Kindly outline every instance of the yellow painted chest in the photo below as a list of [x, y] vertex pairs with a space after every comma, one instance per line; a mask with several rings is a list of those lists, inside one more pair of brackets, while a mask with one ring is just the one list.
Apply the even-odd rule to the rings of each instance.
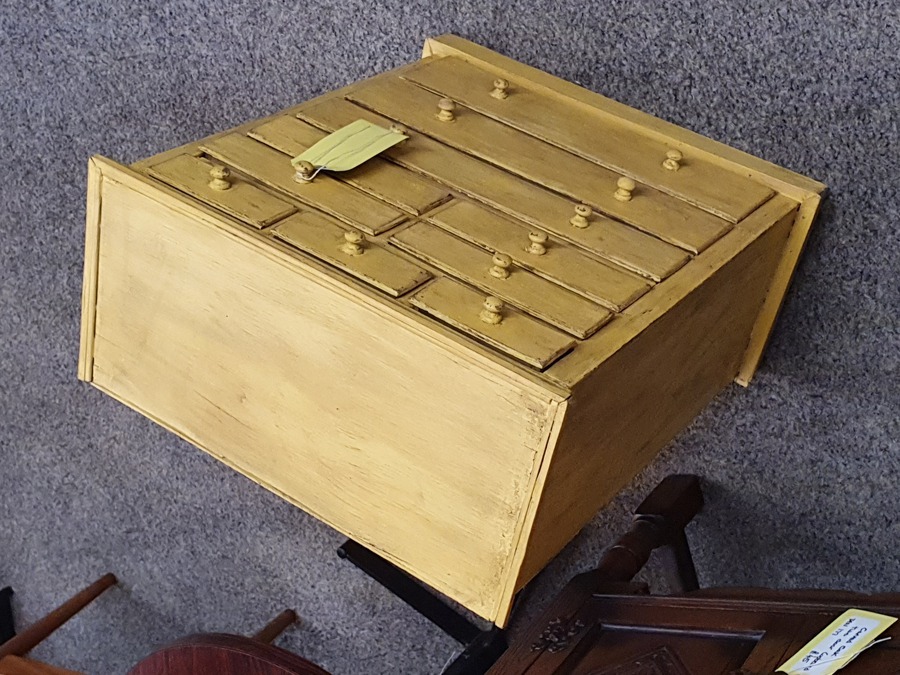
[[[668, 124], [455, 37], [428, 40], [422, 60], [285, 111], [125, 167], [98, 156], [90, 163], [80, 376], [500, 626], [515, 595], [607, 501], [733, 379], [746, 385], [755, 370], [823, 192], [823, 185]], [[357, 168], [298, 183], [290, 160], [331, 132], [360, 119], [405, 132], [410, 138]]]

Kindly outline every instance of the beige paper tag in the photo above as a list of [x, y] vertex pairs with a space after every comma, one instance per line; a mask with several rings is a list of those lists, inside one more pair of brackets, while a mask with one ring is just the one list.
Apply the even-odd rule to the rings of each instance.
[[858, 609], [849, 609], [822, 631], [776, 671], [790, 675], [831, 675], [842, 668], [864, 650], [873, 644], [873, 640], [896, 621], [896, 618]]
[[404, 134], [380, 127], [364, 120], [358, 120], [330, 134], [292, 160], [294, 166], [303, 161], [311, 163], [317, 170], [338, 171], [346, 171], [356, 167], [409, 137]]

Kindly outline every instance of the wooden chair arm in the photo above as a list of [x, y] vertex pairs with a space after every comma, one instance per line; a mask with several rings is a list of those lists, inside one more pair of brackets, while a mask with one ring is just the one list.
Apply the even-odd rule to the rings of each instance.
[[41, 619], [0, 646], [0, 658], [10, 655], [21, 656], [26, 654], [110, 587], [117, 583], [116, 577], [112, 573], [108, 573], [78, 593]]

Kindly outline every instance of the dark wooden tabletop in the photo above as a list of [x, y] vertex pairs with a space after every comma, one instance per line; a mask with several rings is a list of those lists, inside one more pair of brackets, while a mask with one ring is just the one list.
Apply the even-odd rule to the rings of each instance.
[[241, 636], [221, 634], [205, 634], [186, 637], [145, 658], [130, 671], [130, 675], [330, 675], [325, 670], [295, 654], [274, 646]]

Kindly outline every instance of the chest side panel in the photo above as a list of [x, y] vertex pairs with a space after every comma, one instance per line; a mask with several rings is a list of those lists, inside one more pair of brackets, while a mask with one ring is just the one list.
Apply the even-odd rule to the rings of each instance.
[[[614, 494], [636, 474], [734, 378], [746, 348], [749, 332], [764, 300], [797, 209], [797, 203], [778, 197], [756, 223], [749, 220], [740, 233], [742, 241], [721, 241], [722, 247], [708, 250], [711, 273], [702, 283], [686, 274], [667, 290], [672, 295], [656, 298], [652, 308], [639, 301], [623, 312], [619, 329], [612, 325], [606, 342], [595, 347], [615, 351], [594, 354], [601, 364], [575, 389], [558, 443], [549, 459], [519, 585], [524, 585]], [[579, 363], [562, 361], [559, 368], [579, 367]]]
[[100, 188], [101, 210], [92, 375], [95, 384], [273, 491], [382, 554], [422, 580], [488, 618], [494, 617], [523, 511], [554, 412], [552, 397], [484, 370], [460, 352], [442, 349], [423, 332], [297, 263], [276, 260], [257, 245], [207, 221], [151, 186], [137, 189], [106, 179]]

